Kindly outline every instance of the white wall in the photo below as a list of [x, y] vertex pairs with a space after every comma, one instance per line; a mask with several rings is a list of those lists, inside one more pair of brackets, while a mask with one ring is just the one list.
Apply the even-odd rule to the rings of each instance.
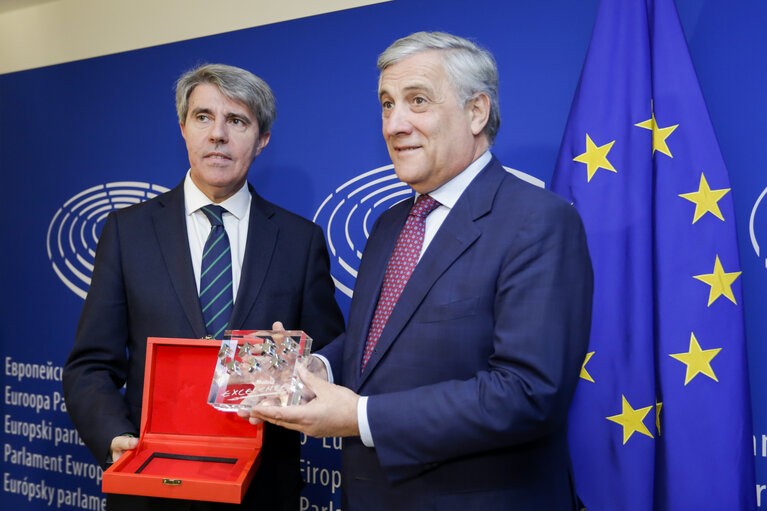
[[27, 6], [0, 12], [0, 74], [163, 44], [371, 4], [380, 3], [385, 0], [225, 0], [214, 3], [207, 0], [57, 0], [48, 1], [28, 0]]

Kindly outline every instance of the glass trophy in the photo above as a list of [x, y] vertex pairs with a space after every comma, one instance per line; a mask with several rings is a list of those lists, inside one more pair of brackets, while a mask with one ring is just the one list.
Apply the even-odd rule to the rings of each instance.
[[262, 331], [227, 331], [219, 352], [207, 403], [219, 410], [232, 412], [242, 408], [249, 408], [257, 404], [265, 404], [285, 406], [299, 404], [303, 386], [297, 374], [297, 367], [308, 359], [312, 340], [304, 331]]

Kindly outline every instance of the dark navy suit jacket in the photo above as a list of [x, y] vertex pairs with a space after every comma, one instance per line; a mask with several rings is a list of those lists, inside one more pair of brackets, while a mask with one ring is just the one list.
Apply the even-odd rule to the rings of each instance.
[[[107, 459], [112, 438], [121, 434], [139, 432], [147, 337], [203, 338], [206, 334], [191, 262], [184, 209], [183, 183], [170, 191], [149, 201], [109, 214], [98, 243], [92, 280], [79, 322], [74, 347], [64, 369], [64, 393], [69, 416], [96, 460], [103, 465]], [[274, 321], [281, 320], [287, 329], [302, 329], [312, 336], [316, 346], [322, 346], [343, 331], [343, 318], [334, 298], [334, 286], [329, 273], [329, 260], [324, 238], [318, 226], [264, 200], [250, 187], [252, 198], [246, 248], [237, 297], [229, 325], [235, 329], [270, 329]], [[299, 466], [300, 445], [297, 433], [267, 425], [260, 469], [251, 487], [264, 488], [262, 499], [273, 496], [276, 502], [263, 504], [269, 509], [296, 509], [301, 485]], [[158, 503], [148, 498], [142, 505], [134, 498], [126, 507], [134, 509], [156, 508]], [[175, 506], [189, 502], [161, 502], [163, 511]], [[124, 395], [118, 390], [126, 384]]]
[[369, 398], [368, 417], [376, 448], [366, 448], [357, 437], [343, 439], [344, 511], [407, 510], [509, 510], [554, 511], [575, 509], [575, 495], [567, 443], [567, 414], [587, 348], [592, 302], [592, 269], [583, 228], [576, 210], [554, 194], [530, 185], [506, 172], [495, 157], [471, 183], [450, 212], [409, 279], [364, 371], [360, 373], [361, 355], [382, 282], [386, 264], [413, 201], [405, 201], [382, 214], [372, 230], [361, 261], [346, 332], [321, 352], [330, 360], [336, 381]]

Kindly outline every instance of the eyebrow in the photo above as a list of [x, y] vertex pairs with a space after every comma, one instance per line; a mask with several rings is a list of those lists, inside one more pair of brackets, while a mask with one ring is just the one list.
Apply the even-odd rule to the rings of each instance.
[[189, 112], [193, 115], [203, 113], [209, 114], [212, 113], [210, 109], [209, 108], [201, 107], [196, 107]]
[[[426, 85], [417, 83], [412, 85], [408, 85], [403, 88], [403, 92], [406, 94], [411, 93], [415, 91], [422, 91], [431, 96], [435, 95], [434, 89]], [[392, 95], [383, 87], [379, 92], [379, 99], [385, 95]]]

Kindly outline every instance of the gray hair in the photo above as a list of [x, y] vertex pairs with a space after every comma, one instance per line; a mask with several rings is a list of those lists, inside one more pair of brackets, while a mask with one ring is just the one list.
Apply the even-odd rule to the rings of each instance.
[[495, 59], [489, 51], [464, 38], [441, 32], [417, 32], [393, 42], [379, 57], [376, 65], [381, 73], [388, 67], [420, 52], [430, 50], [440, 50], [444, 67], [450, 81], [458, 96], [458, 100], [463, 106], [478, 93], [486, 94], [490, 101], [490, 109], [488, 121], [483, 130], [491, 146], [500, 126], [500, 116], [498, 94], [498, 74]]
[[232, 66], [220, 64], [206, 64], [185, 72], [176, 83], [176, 108], [180, 123], [184, 125], [187, 117], [189, 102], [189, 97], [195, 87], [201, 84], [211, 84], [216, 86], [224, 96], [232, 100], [246, 105], [250, 112], [257, 120], [260, 136], [270, 133], [271, 126], [276, 116], [275, 98], [270, 88], [265, 81], [246, 70]]

